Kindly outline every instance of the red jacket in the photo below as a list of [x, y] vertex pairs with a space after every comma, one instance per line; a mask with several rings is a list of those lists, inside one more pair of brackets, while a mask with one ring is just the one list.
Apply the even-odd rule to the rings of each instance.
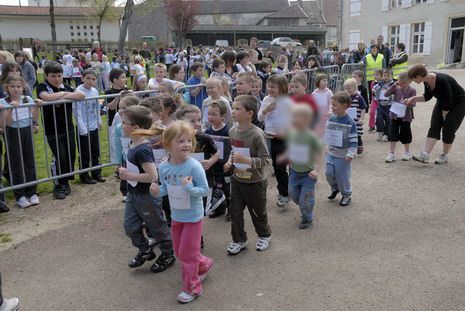
[[308, 105], [312, 108], [314, 115], [317, 115], [318, 111], [318, 106], [313, 97], [311, 94], [306, 93], [306, 94], [302, 96], [296, 95], [292, 95], [291, 98], [292, 99], [294, 103], [304, 103]]

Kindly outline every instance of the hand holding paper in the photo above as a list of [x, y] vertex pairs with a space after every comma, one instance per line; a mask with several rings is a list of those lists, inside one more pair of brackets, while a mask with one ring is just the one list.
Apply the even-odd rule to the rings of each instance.
[[189, 184], [193, 183], [192, 182], [192, 176], [186, 176], [182, 181], [182, 185], [185, 187]]

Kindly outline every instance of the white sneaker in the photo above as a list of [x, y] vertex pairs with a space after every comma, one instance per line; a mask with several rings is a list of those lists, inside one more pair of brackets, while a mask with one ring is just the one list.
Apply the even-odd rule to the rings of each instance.
[[383, 133], [382, 132], [378, 132], [377, 142], [378, 141], [382, 141], [383, 137]]
[[259, 251], [264, 251], [268, 248], [271, 241], [271, 236], [269, 237], [259, 237], [256, 244], [256, 250]]
[[395, 161], [395, 157], [394, 153], [391, 153], [391, 151], [385, 159], [386, 164], [387, 163], [391, 163]]
[[237, 243], [233, 242], [230, 243], [227, 249], [228, 254], [232, 255], [236, 255], [246, 248], [248, 244], [247, 240], [246, 242], [241, 242]]
[[0, 311], [14, 311], [18, 310], [19, 304], [19, 299], [17, 298], [13, 298], [9, 299], [4, 299], [2, 304], [0, 307]]
[[177, 299], [180, 303], [185, 304], [189, 303], [193, 301], [197, 298], [203, 294], [203, 292], [201, 292], [198, 294], [190, 294], [186, 292], [182, 291], [177, 297]]
[[428, 163], [430, 159], [430, 158], [429, 154], [424, 151], [423, 151], [418, 155], [413, 155], [412, 158], [415, 162], [416, 161], [423, 163]]
[[37, 194], [32, 195], [29, 199], [29, 203], [30, 201], [31, 205], [39, 205], [40, 203], [40, 202], [39, 198]]
[[156, 243], [155, 239], [151, 238], [147, 238], [148, 244], [148, 245], [150, 248], [154, 248], [156, 244]]
[[286, 197], [279, 195], [277, 204], [279, 207], [283, 207], [287, 205], [289, 202], [289, 197]]
[[21, 198], [17, 200], [16, 204], [17, 204], [19, 208], [23, 208], [21, 209], [27, 208], [31, 206], [31, 202], [29, 202], [29, 201], [25, 196], [21, 196], [23, 197], [19, 197]]
[[388, 142], [389, 140], [388, 141], [388, 136], [387, 135], [383, 135], [382, 140], [384, 142]]
[[435, 160], [435, 164], [441, 165], [447, 163], [448, 161], [448, 155], [443, 153], [441, 153], [438, 158], [438, 159]]
[[402, 161], [408, 161], [412, 159], [412, 154], [409, 152], [404, 152], [403, 156], [402, 157]]

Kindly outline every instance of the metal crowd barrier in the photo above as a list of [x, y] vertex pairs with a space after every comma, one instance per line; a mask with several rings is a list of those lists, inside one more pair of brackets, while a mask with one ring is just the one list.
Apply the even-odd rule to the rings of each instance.
[[352, 78], [353, 73], [357, 70], [361, 70], [364, 74], [364, 78], [362, 83], [365, 85], [366, 83], [366, 78], [365, 80], [366, 74], [366, 68], [365, 64], [361, 63], [346, 63], [348, 64], [343, 64], [341, 68], [337, 86], [337, 91], [342, 91], [343, 89], [343, 85], [344, 81], [350, 78]]
[[[175, 94], [181, 94], [185, 103], [188, 104], [194, 104], [200, 108], [201, 109], [203, 101], [209, 96], [207, 95], [206, 94], [206, 84], [199, 84], [197, 85], [188, 85], [181, 87], [180, 87], [175, 90]], [[195, 88], [200, 88], [200, 92], [197, 95], [193, 96], [190, 94], [192, 90], [197, 89]]]

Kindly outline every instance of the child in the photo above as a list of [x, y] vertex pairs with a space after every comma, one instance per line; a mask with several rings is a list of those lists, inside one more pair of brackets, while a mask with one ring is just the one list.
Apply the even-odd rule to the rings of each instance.
[[[115, 117], [115, 121], [112, 128], [110, 128], [110, 133], [114, 132], [113, 136], [113, 140], [110, 140], [110, 146], [113, 146], [112, 151], [112, 161], [117, 162], [116, 168], [116, 172], [119, 172], [119, 167], [126, 167], [127, 155], [129, 148], [130, 142], [130, 138], [126, 136], [123, 131], [120, 114], [121, 115], [127, 107], [138, 105], [140, 102], [139, 98], [135, 96], [125, 95], [127, 96], [121, 96], [121, 98], [118, 111]], [[126, 180], [120, 180], [120, 191], [123, 197], [122, 202], [126, 202], [127, 196], [127, 184]]]
[[304, 103], [309, 106], [312, 110], [313, 114], [312, 115], [312, 120], [317, 118], [318, 114], [318, 105], [315, 101], [314, 97], [306, 92], [307, 88], [307, 79], [306, 75], [302, 73], [297, 73], [291, 80], [290, 84], [291, 98], [294, 103]]
[[162, 128], [166, 128], [173, 124], [174, 120], [176, 119], [175, 114], [178, 109], [182, 106], [182, 100], [179, 95], [175, 96], [165, 95], [167, 94], [163, 94], [156, 97], [160, 100], [162, 107], [162, 111], [160, 114], [159, 121], [156, 126], [161, 126]]
[[[254, 82], [254, 78], [253, 74], [248, 72], [246, 72], [238, 74], [236, 81], [236, 89], [237, 95], [252, 95], [252, 86]], [[262, 122], [258, 120], [258, 116], [256, 113], [253, 120], [253, 124], [261, 128], [264, 126]], [[256, 105], [257, 107], [256, 111], [259, 111], [261, 107], [261, 102], [257, 97], [256, 99]]]
[[376, 98], [373, 93], [375, 93], [374, 88], [382, 79], [383, 74], [383, 70], [376, 70], [374, 73], [374, 79], [376, 80], [371, 81], [370, 86], [369, 84], [371, 101], [369, 112], [370, 116], [369, 123], [369, 132], [371, 133], [375, 132], [376, 118], [376, 113], [378, 106], [378, 102]]
[[358, 93], [357, 88], [357, 81], [354, 79], [347, 79], [343, 85], [344, 90], [351, 96], [352, 103], [350, 108], [353, 112], [351, 117], [352, 117], [357, 126], [358, 143], [357, 154], [363, 154], [363, 142], [362, 138], [363, 132], [363, 123], [366, 111], [367, 104], [365, 102], [362, 96]]
[[252, 84], [251, 95], [252, 95], [257, 98], [260, 102], [264, 99], [265, 96], [263, 92], [262, 94], [262, 81], [259, 77], [255, 77]]
[[225, 61], [218, 57], [213, 60], [212, 65], [212, 72], [210, 76], [211, 77], [218, 77], [225, 78], [227, 81], [229, 86], [233, 85], [234, 83], [230, 75], [226, 74], [225, 72], [226, 68]]
[[262, 80], [262, 93], [265, 94], [266, 94], [266, 83], [269, 77], [272, 70], [272, 65], [269, 61], [265, 60], [263, 60], [258, 63], [258, 68], [257, 73], [258, 77]]
[[148, 85], [148, 89], [151, 90], [155, 90], [159, 92], [159, 87], [160, 83], [164, 82], [168, 82], [172, 84], [175, 89], [184, 86], [182, 82], [171, 80], [165, 78], [167, 72], [167, 68], [165, 64], [159, 63], [158, 63], [154, 65], [154, 78], [149, 79]]
[[315, 202], [315, 188], [319, 173], [323, 156], [323, 145], [314, 133], [308, 128], [312, 121], [312, 112], [310, 107], [306, 105], [297, 105], [293, 107], [293, 127], [288, 136], [288, 157], [290, 161], [289, 194], [293, 201], [299, 206], [301, 213], [301, 221], [299, 225], [299, 229], [306, 229], [313, 223], [313, 209]]
[[142, 75], [145, 74], [145, 69], [143, 65], [142, 67], [142, 59], [140, 55], [134, 57], [134, 76], [138, 75]]
[[227, 99], [231, 106], [232, 100], [230, 89], [230, 85], [227, 78], [226, 77], [230, 77], [226, 75], [225, 77], [217, 77], [221, 82], [222, 84], [221, 96], [222, 96]]
[[395, 83], [392, 79], [392, 69], [385, 69], [383, 72], [383, 79], [378, 84], [374, 86], [375, 96], [378, 102], [378, 107], [376, 113], [376, 126], [378, 134], [377, 140], [380, 141], [388, 142], [388, 136], [390, 128], [391, 121], [389, 114], [393, 99], [392, 96], [385, 97], [385, 91]]
[[[99, 132], [102, 122], [98, 100], [94, 99], [92, 100], [80, 101], [74, 103], [73, 112], [77, 124], [76, 126], [80, 169], [86, 169], [91, 166], [94, 167], [99, 165], [100, 146], [99, 141]], [[95, 87], [97, 80], [95, 72], [91, 69], [86, 69], [83, 73], [83, 80], [84, 84], [80, 85], [76, 90], [84, 94], [87, 97], [98, 97], [98, 92]], [[94, 184], [98, 182], [104, 182], [105, 180], [101, 175], [101, 169], [91, 170], [91, 178], [87, 172], [80, 174], [80, 179], [83, 184]]]
[[160, 165], [160, 175], [161, 187], [156, 183], [151, 184], [150, 193], [154, 196], [162, 197], [168, 195], [170, 202], [172, 217], [172, 229], [173, 244], [176, 256], [181, 263], [182, 280], [183, 284], [182, 291], [177, 297], [178, 301], [182, 303], [190, 303], [203, 293], [201, 281], [206, 277], [214, 261], [200, 253], [204, 211], [202, 205], [202, 200], [209, 192], [205, 174], [200, 163], [190, 156], [195, 146], [195, 130], [186, 122], [178, 121], [163, 132], [163, 143], [169, 154], [169, 159]]
[[296, 73], [302, 70], [302, 65], [300, 61], [299, 60], [295, 60], [292, 65], [292, 71], [290, 72], [295, 73]]
[[158, 273], [164, 271], [175, 262], [171, 238], [168, 226], [163, 216], [160, 206], [156, 204], [149, 192], [150, 184], [158, 181], [157, 171], [154, 162], [154, 158], [151, 147], [145, 142], [146, 131], [141, 131], [140, 135], [137, 130], [150, 129], [152, 125], [152, 121], [150, 112], [147, 108], [139, 106], [133, 106], [125, 109], [122, 116], [123, 131], [124, 135], [131, 138], [131, 144], [128, 151], [127, 160], [128, 168], [120, 167], [119, 172], [120, 180], [126, 180], [128, 184], [128, 196], [126, 202], [125, 209], [124, 226], [126, 234], [131, 240], [133, 245], [139, 249], [138, 254], [127, 264], [131, 268], [136, 268], [141, 266], [147, 261], [154, 260], [156, 256], [143, 232], [142, 226], [143, 222], [160, 246], [161, 254], [151, 268], [152, 273]]
[[76, 88], [77, 87], [82, 84], [82, 69], [81, 67], [78, 59], [73, 59], [72, 64], [72, 77], [75, 83]]
[[117, 57], [115, 56], [113, 56], [112, 59], [112, 61], [110, 65], [111, 67], [111, 69], [120, 68], [121, 64], [117, 61]]
[[[12, 108], [0, 111], [0, 119], [1, 127], [4, 131], [5, 138], [8, 154], [7, 158], [10, 166], [10, 182], [14, 185], [35, 181], [36, 176], [32, 128], [33, 120], [38, 121], [39, 109], [42, 102], [41, 100], [36, 100], [36, 107], [20, 107], [25, 104], [31, 104], [35, 101], [30, 97], [24, 95], [27, 83], [21, 76], [7, 76], [3, 83], [7, 97], [4, 99], [0, 99], [0, 108]], [[35, 185], [13, 190], [15, 196], [16, 202], [19, 208], [26, 208], [32, 205], [38, 205], [40, 202], [36, 191], [38, 187]]]
[[73, 68], [72, 64], [69, 64], [67, 59], [64, 59], [64, 61], [62, 65], [61, 65], [63, 69], [63, 82], [68, 85], [71, 85], [71, 81], [73, 74]]
[[[206, 134], [219, 137], [229, 137], [229, 126], [224, 122], [228, 111], [226, 104], [222, 101], [212, 101], [208, 107], [208, 121], [210, 125], [206, 132]], [[215, 189], [220, 189], [224, 194], [226, 202], [226, 206], [229, 215], [230, 197], [230, 183], [226, 182], [225, 175], [223, 171], [223, 167], [226, 161], [224, 157], [226, 141], [222, 140], [223, 148], [223, 154], [220, 154], [218, 162], [214, 164], [213, 168], [214, 176], [214, 185]], [[209, 216], [211, 218], [216, 218], [226, 213], [225, 209], [222, 204], [221, 206], [215, 209]], [[218, 148], [219, 152], [220, 148]]]
[[[69, 173], [74, 170], [75, 152], [76, 148], [75, 143], [74, 129], [72, 117], [72, 103], [66, 103], [57, 105], [46, 105], [42, 108], [43, 114], [43, 121], [45, 129], [45, 134], [55, 159], [54, 163], [52, 163], [52, 171], [58, 175]], [[39, 98], [45, 101], [51, 101], [68, 99], [69, 100], [84, 100], [85, 96], [83, 93], [74, 91], [71, 87], [63, 83], [63, 70], [61, 64], [51, 61], [46, 64], [44, 71], [46, 81], [37, 86], [37, 94]], [[63, 199], [72, 192], [68, 181], [74, 177], [64, 177], [56, 180], [53, 193], [56, 199]]]
[[[204, 69], [204, 65], [199, 62], [194, 62], [191, 67], [192, 77], [187, 81], [187, 85], [194, 85], [205, 84]], [[204, 100], [208, 97], [204, 86], [199, 86], [194, 88], [190, 92], [190, 102], [188, 103], [195, 105], [200, 109], [202, 108], [202, 104]]]
[[283, 207], [287, 205], [289, 201], [288, 194], [288, 176], [286, 164], [277, 163], [277, 157], [281, 155], [285, 151], [286, 147], [285, 139], [288, 133], [291, 120], [291, 116], [292, 102], [288, 95], [288, 85], [286, 77], [282, 75], [272, 75], [267, 81], [268, 96], [264, 99], [258, 115], [258, 120], [265, 123], [265, 132], [270, 142], [270, 151], [272, 159], [275, 176], [278, 183], [278, 189], [279, 193], [277, 205]]
[[284, 55], [280, 55], [277, 59], [277, 67], [274, 72], [276, 74], [287, 73], [289, 72], [288, 65], [288, 57]]
[[[398, 115], [394, 112], [390, 111], [391, 125], [389, 135], [390, 147], [390, 151], [385, 160], [388, 163], [395, 161], [395, 152], [396, 142], [400, 140], [404, 147], [405, 151], [402, 158], [403, 161], [409, 161], [412, 157], [412, 156], [409, 150], [409, 146], [412, 140], [411, 123], [414, 117], [413, 110], [414, 104], [406, 106], [404, 115]], [[408, 72], [403, 72], [398, 75], [398, 81], [385, 92], [385, 96], [394, 95], [394, 104], [398, 106], [404, 104], [404, 100], [416, 96], [416, 91], [410, 85], [411, 81], [408, 76]]]
[[105, 55], [102, 56], [101, 72], [102, 90], [106, 90], [110, 88], [109, 77], [111, 70], [112, 69], [108, 60], [108, 57]]
[[331, 98], [333, 95], [332, 91], [328, 87], [328, 76], [325, 74], [318, 74], [315, 79], [315, 84], [317, 88], [312, 92], [312, 94], [318, 106], [319, 119], [316, 123], [315, 131], [320, 138], [324, 138], [325, 132], [326, 123], [328, 119], [332, 112], [331, 109]]
[[350, 180], [351, 172], [351, 163], [356, 154], [358, 145], [357, 138], [357, 132], [356, 125], [353, 119], [349, 117], [346, 111], [351, 105], [352, 101], [350, 95], [345, 92], [338, 92], [331, 98], [331, 103], [333, 114], [329, 119], [326, 128], [326, 143], [328, 146], [326, 161], [326, 177], [328, 182], [331, 187], [331, 193], [328, 197], [329, 200], [334, 200], [339, 192], [343, 193], [340, 203], [341, 206], [348, 206], [351, 202], [351, 198], [352, 192]]
[[202, 129], [206, 129], [210, 126], [208, 119], [208, 105], [213, 101], [220, 101], [224, 102], [225, 106], [227, 109], [225, 121], [229, 129], [232, 125], [231, 108], [227, 99], [221, 96], [222, 88], [222, 84], [220, 79], [214, 78], [209, 78], [206, 82], [206, 89], [209, 96], [203, 101], [202, 108]]
[[175, 92], [174, 87], [173, 89], [173, 84], [172, 84], [169, 82], [163, 81], [165, 82], [160, 83], [159, 86], [159, 94], [163, 94], [173, 96]]
[[263, 251], [267, 249], [271, 241], [271, 229], [268, 221], [266, 209], [266, 201], [267, 181], [265, 171], [265, 167], [269, 165], [271, 161], [266, 144], [265, 136], [262, 130], [252, 124], [253, 117], [257, 114], [256, 99], [250, 95], [243, 95], [235, 98], [233, 105], [233, 119], [238, 125], [231, 129], [229, 133], [232, 147], [232, 151], [228, 161], [224, 166], [225, 172], [230, 172], [234, 168], [233, 175], [231, 179], [231, 215], [232, 221], [231, 226], [232, 240], [227, 249], [228, 254], [232, 255], [236, 255], [248, 246], [247, 235], [244, 229], [244, 210], [247, 205], [256, 232], [258, 236], [258, 240], [256, 246], [256, 251]]
[[[147, 87], [147, 78], [145, 74], [135, 75], [134, 80], [133, 91], [137, 92], [140, 91], [145, 91]], [[149, 95], [148, 93], [145, 93], [141, 94], [137, 94], [135, 95], [142, 99], [148, 97]]]
[[369, 111], [369, 99], [368, 89], [363, 85], [364, 77], [364, 72], [360, 70], [355, 70], [352, 75], [352, 79], [353, 78], [357, 81], [358, 91], [364, 100], [367, 106], [366, 111], [367, 114]]
[[[110, 90], [105, 91], [105, 95], [118, 94], [127, 89], [126, 85], [127, 81], [126, 74], [124, 70], [119, 68], [116, 68], [111, 70], [109, 75], [109, 79], [111, 86]], [[111, 126], [114, 118], [118, 110], [119, 99], [118, 95], [117, 97], [106, 99], [106, 105], [108, 109], [108, 126]]]
[[256, 73], [255, 68], [255, 66], [251, 63], [250, 59], [250, 55], [246, 52], [239, 52], [236, 57], [236, 65], [239, 73], [246, 72]]

